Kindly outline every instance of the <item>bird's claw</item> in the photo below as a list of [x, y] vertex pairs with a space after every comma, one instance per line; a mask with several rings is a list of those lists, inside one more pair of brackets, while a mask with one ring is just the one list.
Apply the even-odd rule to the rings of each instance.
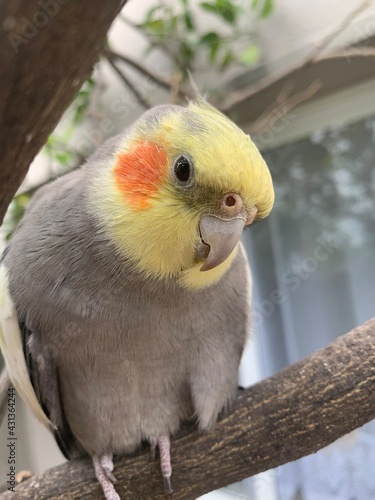
[[[117, 482], [112, 472], [114, 467], [112, 454], [108, 454], [100, 457], [94, 456], [93, 460], [96, 476], [102, 488], [106, 500], [121, 500], [115, 489], [113, 483]], [[172, 472], [170, 452], [170, 440], [168, 436], [161, 436], [160, 438], [151, 440], [151, 458], [155, 459], [156, 447], [159, 448], [161, 473], [162, 472], [164, 483], [166, 494], [172, 494], [173, 490], [171, 482], [171, 476]]]
[[152, 439], [150, 442], [150, 457], [151, 461], [154, 461], [156, 457], [156, 450], [158, 442], [157, 439]]
[[104, 471], [107, 477], [112, 483], [116, 483], [117, 481], [117, 480], [113, 474], [112, 473], [112, 472], [105, 469], [104, 470]]
[[167, 436], [161, 436], [160, 438], [151, 440], [151, 457], [155, 458], [156, 447], [159, 447], [160, 463], [161, 471], [163, 476], [164, 484], [166, 493], [169, 494], [173, 493], [171, 482], [171, 476], [172, 472], [170, 452], [170, 438]]
[[171, 478], [170, 476], [166, 476], [164, 475], [163, 477], [165, 490], [167, 494], [171, 494], [173, 493], [173, 489], [171, 483]]

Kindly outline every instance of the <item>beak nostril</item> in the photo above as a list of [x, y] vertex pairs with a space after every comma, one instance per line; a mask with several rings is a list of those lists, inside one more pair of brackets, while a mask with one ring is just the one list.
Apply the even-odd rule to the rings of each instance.
[[224, 217], [236, 217], [240, 213], [243, 208], [243, 203], [242, 199], [240, 195], [234, 192], [226, 192], [222, 197], [220, 201], [220, 208]]
[[234, 196], [230, 195], [226, 197], [225, 201], [225, 205], [229, 207], [232, 207], [236, 205], [236, 200]]

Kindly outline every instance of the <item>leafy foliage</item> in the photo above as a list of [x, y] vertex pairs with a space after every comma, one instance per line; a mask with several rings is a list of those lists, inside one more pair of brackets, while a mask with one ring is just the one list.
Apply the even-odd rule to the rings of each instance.
[[68, 117], [67, 124], [63, 132], [54, 132], [49, 138], [43, 149], [43, 153], [47, 155], [51, 160], [59, 165], [63, 168], [70, 170], [76, 166], [77, 162], [83, 161], [78, 152], [68, 147], [68, 145], [74, 134], [78, 126], [83, 123], [86, 118], [92, 97], [92, 93], [96, 84], [94, 79], [91, 76], [84, 84], [77, 94], [66, 114]]
[[[259, 49], [252, 39], [247, 29], [240, 26], [240, 19], [249, 15], [252, 9], [261, 18], [265, 18], [272, 13], [274, 6], [273, 0], [254, 0], [248, 4], [244, 2], [240, 5], [238, 1], [232, 0], [213, 0], [200, 2], [195, 10], [190, 0], [181, 0], [172, 2], [162, 2], [152, 8], [146, 13], [144, 21], [138, 24], [137, 28], [147, 35], [150, 41], [149, 51], [159, 48], [163, 49], [171, 58], [176, 68], [185, 79], [188, 71], [194, 73], [198, 59], [203, 53], [209, 65], [221, 71], [225, 70], [230, 64], [236, 63], [246, 66], [252, 66], [258, 62], [260, 55]], [[213, 26], [220, 20], [229, 28], [230, 34], [226, 37], [219, 31], [212, 30], [200, 32], [198, 20], [203, 14], [210, 14], [213, 18]], [[242, 38], [246, 38], [249, 46], [239, 53], [233, 48], [233, 43]]]
[[253, 9], [256, 10], [261, 18], [265, 18], [271, 14], [274, 8], [274, 4], [273, 0], [253, 0], [252, 5]]

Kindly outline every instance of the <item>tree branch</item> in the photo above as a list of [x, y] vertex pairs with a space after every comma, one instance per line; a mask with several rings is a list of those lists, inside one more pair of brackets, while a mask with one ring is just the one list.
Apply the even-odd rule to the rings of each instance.
[[[166, 79], [149, 69], [144, 66], [138, 62], [128, 57], [118, 53], [110, 49], [104, 49], [103, 54], [109, 61], [119, 60], [131, 67], [147, 78], [148, 78], [161, 87], [169, 91], [173, 91], [175, 87], [173, 80]], [[182, 90], [179, 87], [178, 92], [179, 97], [193, 97], [193, 94]]]
[[307, 101], [318, 92], [322, 85], [316, 80], [304, 90], [294, 94], [290, 95], [292, 89], [292, 85], [285, 85], [280, 93], [272, 104], [268, 107], [265, 110], [250, 127], [249, 133], [253, 134], [260, 133], [265, 127], [272, 127], [273, 123], [279, 119], [282, 115], [287, 113], [303, 102]]
[[360, 47], [347, 47], [333, 53], [328, 54], [320, 58], [320, 60], [325, 60], [334, 59], [340, 57], [347, 59], [358, 57], [369, 57], [369, 63], [371, 62], [371, 58], [375, 58], [375, 47], [371, 46], [362, 46]]
[[[369, 321], [314, 354], [244, 391], [240, 391], [230, 413], [222, 418], [210, 434], [201, 434], [191, 426], [187, 426], [172, 443], [174, 500], [191, 500], [205, 493], [315, 452], [356, 428], [375, 418], [375, 317]], [[96, 483], [90, 460], [80, 460], [58, 466], [30, 479], [16, 488], [17, 500], [49, 500], [53, 499], [72, 500], [76, 498], [95, 499], [100, 498], [100, 486]], [[160, 500], [165, 498], [163, 483], [157, 462], [150, 462], [148, 449], [131, 456], [118, 459], [115, 464], [115, 474], [118, 480], [116, 488], [123, 500], [144, 499]], [[0, 495], [1, 500], [14, 499], [13, 492]]]
[[87, 79], [105, 43], [105, 36], [112, 22], [124, 4], [125, 0], [82, 0], [78, 2], [63, 0], [42, 3], [38, 0], [21, 0], [12, 2], [0, 2], [0, 129], [7, 132], [0, 135], [0, 224], [11, 200], [26, 174], [30, 163], [47, 139], [83, 82]]
[[144, 98], [138, 90], [135, 85], [132, 84], [128, 78], [118, 67], [114, 62], [112, 58], [108, 58], [108, 62], [124, 84], [130, 91], [142, 107], [147, 110], [151, 108], [152, 107], [150, 103]]

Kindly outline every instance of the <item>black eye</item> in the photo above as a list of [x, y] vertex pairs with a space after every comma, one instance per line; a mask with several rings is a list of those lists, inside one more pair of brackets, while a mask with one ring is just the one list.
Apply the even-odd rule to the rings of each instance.
[[179, 156], [176, 160], [174, 164], [174, 172], [175, 176], [179, 182], [183, 184], [187, 184], [191, 179], [192, 177], [193, 169], [192, 164], [190, 159], [184, 156]]

